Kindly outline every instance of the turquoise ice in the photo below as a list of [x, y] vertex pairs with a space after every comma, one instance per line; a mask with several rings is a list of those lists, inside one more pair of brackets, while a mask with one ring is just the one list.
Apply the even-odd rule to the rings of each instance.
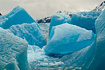
[[95, 34], [95, 21], [99, 16], [101, 12], [92, 11], [90, 12], [82, 12], [74, 14], [72, 14], [71, 23], [70, 24], [76, 25], [86, 29], [88, 30], [92, 30]]
[[94, 43], [95, 37], [94, 33], [90, 30], [90, 31], [80, 27], [66, 23], [64, 23], [64, 24], [56, 26], [53, 27], [50, 34], [49, 40], [47, 44], [44, 48], [44, 49], [47, 55], [48, 54], [53, 54], [51, 53], [56, 54], [66, 54], [75, 52], [84, 48], [91, 45], [92, 43], [93, 41]]
[[50, 24], [49, 31], [49, 35], [50, 37], [51, 30], [53, 26], [55, 26], [65, 23], [70, 23], [70, 17], [66, 16], [62, 14], [55, 14], [52, 18]]
[[101, 70], [99, 69], [104, 70], [105, 70], [105, 9], [97, 19], [95, 23], [96, 33], [96, 39], [94, 43], [92, 45], [85, 48], [79, 51], [69, 55], [62, 57], [62, 61], [66, 64], [67, 67], [67, 65], [70, 66], [75, 66], [73, 67], [77, 66], [80, 67], [84, 70]]
[[8, 32], [8, 31], [1, 28], [0, 29], [0, 70], [28, 70], [29, 69], [28, 66], [27, 57], [27, 53], [28, 43], [24, 40], [18, 37], [13, 35], [13, 34]]
[[24, 24], [20, 24], [14, 25], [9, 28], [9, 32], [10, 32], [17, 36], [23, 38], [21, 39], [25, 39], [28, 43], [30, 45], [35, 45], [40, 47], [41, 49], [45, 44], [46, 46], [46, 42], [44, 36], [43, 36], [37, 23], [33, 23], [27, 24], [29, 23], [22, 23]]
[[21, 7], [18, 6], [14, 8], [10, 13], [6, 15], [0, 16], [0, 27], [4, 28], [5, 29], [6, 29], [13, 25], [25, 23], [31, 23], [36, 22], [25, 10]]
[[[49, 39], [46, 46], [46, 44], [45, 39], [42, 34], [40, 30], [40, 28], [39, 26], [33, 18], [22, 8], [18, 6], [12, 11], [8, 14], [3, 16], [0, 16], [0, 70], [29, 70], [29, 67], [33, 69], [33, 68], [42, 67], [46, 68], [53, 67], [57, 68], [58, 67], [62, 68], [65, 67], [70, 67], [79, 68], [79, 70], [105, 70], [105, 9], [102, 13], [100, 12], [93, 11], [89, 12], [72, 13], [71, 17], [61, 14], [55, 14], [52, 18], [50, 25], [49, 31], [50, 31], [49, 35]], [[48, 25], [46, 28], [44, 24], [43, 24], [41, 28], [43, 28], [41, 30], [44, 31], [43, 34], [48, 34]], [[63, 56], [59, 58], [55, 58], [48, 55], [50, 54], [56, 54], [54, 55], [61, 54], [59, 55], [63, 54]]]

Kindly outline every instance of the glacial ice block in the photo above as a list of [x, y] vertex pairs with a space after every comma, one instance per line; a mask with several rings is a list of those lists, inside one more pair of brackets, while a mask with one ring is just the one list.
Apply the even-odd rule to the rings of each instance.
[[24, 9], [18, 6], [17, 7], [13, 9], [10, 13], [6, 15], [0, 16], [0, 27], [4, 28], [5, 29], [6, 29], [13, 25], [25, 23], [31, 23], [36, 22]]
[[94, 43], [92, 45], [81, 50], [76, 52], [63, 57], [62, 58], [61, 60], [65, 63], [66, 66], [81, 67], [82, 70], [101, 70], [99, 69], [104, 70], [105, 70], [105, 9], [100, 15], [95, 22], [96, 34], [96, 39]]
[[33, 23], [29, 24], [26, 23], [22, 24], [18, 25], [20, 24], [16, 25], [14, 25], [9, 28], [9, 31], [13, 33], [15, 35], [21, 37], [21, 38], [26, 40], [27, 41], [29, 45], [36, 45], [40, 47], [41, 49], [45, 44], [46, 46], [46, 42], [45, 39], [40, 30], [37, 23]]
[[102, 69], [100, 70], [105, 70], [105, 9], [100, 15], [96, 21], [95, 25], [96, 31], [96, 53], [94, 59], [91, 64], [89, 68], [89, 70], [92, 69], [97, 70]]
[[72, 16], [70, 24], [76, 25], [86, 29], [88, 30], [92, 30], [95, 34], [95, 21], [99, 16], [101, 12], [98, 12], [92, 11], [90, 12], [82, 12], [74, 14], [72, 14]]
[[94, 33], [90, 30], [87, 30], [83, 28], [73, 25], [67, 23], [53, 27], [50, 35], [49, 40], [47, 44], [44, 48], [44, 49], [47, 55], [48, 54], [66, 54], [75, 52], [84, 48], [90, 45], [92, 45], [90, 44], [94, 41], [95, 37]]
[[60, 14], [56, 14], [52, 17], [49, 29], [49, 35], [50, 37], [51, 30], [53, 26], [55, 26], [65, 23], [70, 23], [70, 17]]
[[27, 49], [28, 45], [26, 41], [16, 36], [15, 36], [11, 33], [10, 33], [7, 31], [1, 28], [0, 29], [0, 70], [28, 70], [27, 54]]

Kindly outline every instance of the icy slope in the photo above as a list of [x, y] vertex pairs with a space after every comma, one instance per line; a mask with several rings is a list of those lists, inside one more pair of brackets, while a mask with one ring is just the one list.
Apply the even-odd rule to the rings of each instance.
[[66, 23], [64, 23], [64, 24], [53, 27], [50, 35], [49, 40], [47, 44], [44, 48], [44, 49], [47, 55], [48, 54], [66, 54], [75, 52], [84, 48], [90, 45], [92, 45], [90, 44], [94, 41], [95, 37], [94, 33], [91, 31], [89, 31], [85, 29], [81, 28], [77, 26]]
[[29, 45], [36, 45], [40, 47], [41, 49], [45, 44], [46, 46], [46, 42], [44, 36], [43, 36], [37, 23], [33, 23], [29, 24], [25, 23], [24, 24], [16, 25], [14, 25], [9, 28], [9, 32], [10, 32], [17, 36], [21, 37], [21, 38], [26, 40], [27, 41]]
[[27, 49], [28, 45], [26, 41], [16, 36], [15, 36], [7, 31], [1, 28], [0, 29], [0, 70], [28, 70], [27, 54]]
[[0, 16], [0, 27], [4, 27], [2, 28], [6, 29], [13, 25], [25, 23], [29, 23], [36, 22], [24, 9], [18, 6], [12, 10], [9, 14], [2, 16]]

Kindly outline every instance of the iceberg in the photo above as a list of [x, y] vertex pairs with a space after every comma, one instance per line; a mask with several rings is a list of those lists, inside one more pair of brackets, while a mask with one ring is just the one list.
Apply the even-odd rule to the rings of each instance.
[[52, 17], [49, 29], [49, 35], [50, 37], [51, 30], [53, 26], [55, 26], [65, 23], [70, 23], [70, 17], [66, 16], [62, 14], [56, 14]]
[[17, 7], [13, 9], [10, 13], [6, 15], [0, 16], [0, 27], [5, 28], [3, 29], [7, 29], [13, 25], [25, 23], [31, 23], [36, 22], [24, 9], [18, 6]]
[[95, 21], [99, 16], [101, 12], [96, 11], [92, 11], [90, 12], [85, 12], [73, 13], [69, 15], [71, 16], [67, 16], [63, 14], [56, 14], [52, 17], [49, 29], [49, 35], [50, 37], [51, 30], [53, 26], [55, 26], [65, 23], [67, 23], [79, 26], [79, 27], [84, 28], [88, 30], [92, 30], [95, 34]]
[[89, 68], [89, 69], [100, 70], [98, 69], [105, 70], [105, 59], [104, 61], [105, 57], [105, 9], [101, 14], [96, 21], [95, 25], [96, 31], [96, 51], [94, 59]]
[[88, 30], [92, 30], [95, 34], [95, 21], [99, 16], [101, 12], [92, 11], [90, 12], [82, 12], [74, 14], [72, 14], [72, 16], [70, 24], [76, 25], [86, 29]]
[[94, 43], [92, 45], [85, 48], [72, 54], [67, 55], [61, 58], [63, 59], [61, 59], [64, 63], [65, 64], [67, 65], [65, 66], [73, 66], [73, 67], [77, 66], [82, 68], [82, 70], [101, 70], [99, 69], [104, 70], [105, 70], [105, 19], [104, 21], [105, 17], [105, 9], [100, 15], [95, 22], [96, 34], [96, 39]]
[[[102, 12], [103, 13], [94, 11], [88, 12], [83, 12], [71, 14], [68, 14], [70, 17], [67, 16], [61, 13], [62, 14], [55, 14], [52, 18], [50, 25], [50, 29], [48, 30], [49, 24], [40, 24], [41, 28], [39, 26], [33, 18], [22, 8], [18, 6], [17, 7], [13, 9], [10, 13], [6, 15], [0, 16], [0, 70], [29, 70], [29, 68], [34, 70], [39, 68], [47, 70], [53, 68], [58, 69], [56, 68], [64, 69], [68, 69], [66, 68], [67, 66], [69, 70], [69, 67], [81, 70], [105, 70], [105, 24], [105, 10]], [[48, 37], [48, 32], [49, 30], [49, 35], [49, 39], [47, 45], [46, 44], [45, 37], [47, 41]], [[54, 56], [58, 57], [60, 58], [54, 58]], [[44, 34], [45, 38], [43, 37]], [[28, 58], [28, 62], [27, 60]]]
[[27, 51], [28, 45], [26, 41], [18, 37], [13, 35], [14, 34], [7, 32], [9, 31], [2, 29], [0, 26], [0, 70], [28, 70], [29, 68], [28, 69], [27, 55]]
[[32, 23], [30, 24], [26, 23], [22, 23], [24, 24], [13, 25], [9, 28], [9, 32], [10, 32], [17, 36], [23, 38], [21, 39], [25, 39], [28, 43], [30, 45], [35, 45], [40, 47], [41, 49], [45, 44], [46, 46], [46, 43], [45, 39], [40, 30], [40, 28], [39, 28], [37, 23]]
[[93, 41], [94, 43], [95, 37], [94, 33], [90, 30], [87, 30], [83, 28], [73, 25], [66, 23], [64, 23], [64, 24], [56, 26], [52, 28], [48, 43], [47, 44], [44, 48], [44, 49], [47, 55], [48, 54], [66, 54], [75, 52], [80, 50], [86, 47], [91, 45], [92, 43]]

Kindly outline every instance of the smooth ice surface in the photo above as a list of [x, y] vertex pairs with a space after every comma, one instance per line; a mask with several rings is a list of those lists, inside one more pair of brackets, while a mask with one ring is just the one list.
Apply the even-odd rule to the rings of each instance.
[[16, 36], [15, 36], [11, 33], [10, 33], [7, 31], [1, 28], [0, 29], [0, 70], [28, 70], [27, 54], [27, 51], [28, 43], [24, 40]]
[[36, 45], [40, 47], [41, 49], [45, 44], [46, 46], [46, 42], [45, 39], [40, 30], [40, 28], [39, 28], [37, 23], [33, 23], [29, 24], [26, 23], [22, 24], [18, 25], [20, 24], [16, 25], [14, 25], [9, 28], [9, 31], [15, 35], [21, 37], [21, 38], [26, 40], [27, 41], [29, 45]]
[[36, 22], [24, 9], [18, 6], [17, 7], [13, 9], [10, 13], [6, 15], [0, 16], [0, 27], [7, 29], [8, 28], [13, 25], [25, 23], [31, 23]]
[[51, 53], [56, 54], [66, 54], [75, 52], [84, 48], [90, 45], [91, 45], [94, 40], [95, 36], [93, 32], [90, 30], [90, 31], [80, 27], [66, 23], [58, 26], [53, 27], [50, 35], [49, 40], [47, 44], [44, 48], [44, 49], [47, 55], [48, 54], [53, 54]]
[[60, 14], [56, 14], [52, 17], [49, 29], [49, 35], [50, 37], [51, 30], [53, 26], [59, 25], [65, 23], [70, 23], [70, 17]]
[[70, 24], [76, 25], [86, 29], [88, 30], [92, 30], [95, 34], [95, 20], [97, 19], [101, 12], [92, 11], [90, 12], [82, 12], [74, 14], [72, 14], [71, 20]]

